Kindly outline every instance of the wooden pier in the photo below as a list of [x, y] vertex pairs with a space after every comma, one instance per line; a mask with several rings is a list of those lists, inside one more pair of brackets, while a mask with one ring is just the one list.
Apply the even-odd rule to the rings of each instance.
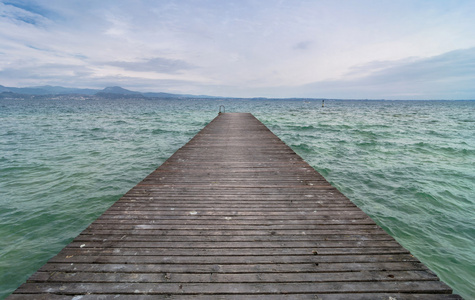
[[160, 167], [127, 193], [60, 252], [34, 274], [7, 299], [189, 299], [461, 299], [432, 272], [400, 245], [254, 117], [247, 113], [222, 113]]

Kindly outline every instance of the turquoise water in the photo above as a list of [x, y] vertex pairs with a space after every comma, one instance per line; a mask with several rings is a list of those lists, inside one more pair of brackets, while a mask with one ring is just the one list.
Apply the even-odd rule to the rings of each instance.
[[218, 106], [225, 105], [227, 111], [251, 112], [325, 177], [416, 256], [433, 270], [458, 293], [469, 299], [474, 299], [475, 263], [475, 101], [440, 102], [430, 101], [326, 101], [323, 109], [320, 101], [285, 100], [182, 100], [52, 101], [0, 101], [0, 299], [9, 294], [70, 241], [122, 195], [155, 169], [217, 115]]

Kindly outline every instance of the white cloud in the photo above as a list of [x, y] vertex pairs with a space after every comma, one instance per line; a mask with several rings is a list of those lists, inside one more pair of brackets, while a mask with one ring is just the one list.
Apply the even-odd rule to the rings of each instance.
[[164, 73], [175, 74], [180, 71], [194, 68], [195, 67], [186, 62], [181, 60], [169, 59], [156, 57], [147, 60], [133, 61], [125, 61], [107, 62], [106, 64], [108, 65], [120, 67], [126, 70], [129, 70], [141, 72], [151, 72]]
[[[358, 68], [364, 71], [365, 76], [354, 78], [349, 75], [347, 79], [317, 82], [301, 87], [302, 96], [320, 95], [323, 97], [354, 98], [417, 99], [474, 99], [475, 87], [471, 83], [475, 82], [475, 47], [470, 49], [458, 50], [427, 58], [404, 60], [393, 62], [374, 62]], [[292, 92], [297, 93], [298, 89]]]

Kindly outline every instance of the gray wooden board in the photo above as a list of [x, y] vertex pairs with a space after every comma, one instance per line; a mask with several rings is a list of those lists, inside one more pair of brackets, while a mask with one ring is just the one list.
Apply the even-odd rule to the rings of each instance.
[[394, 293], [354, 293], [350, 294], [346, 293], [339, 293], [325, 294], [321, 293], [299, 294], [242, 294], [238, 295], [226, 294], [200, 295], [185, 295], [177, 294], [155, 295], [137, 294], [133, 295], [127, 294], [118, 294], [82, 295], [80, 296], [70, 295], [36, 294], [14, 294], [8, 300], [56, 300], [60, 299], [81, 300], [152, 300], [161, 299], [174, 300], [178, 299], [183, 300], [207, 300], [211, 299], [226, 300], [247, 300], [251, 299], [256, 300], [346, 300], [350, 299], [355, 300], [366, 300], [370, 299], [385, 300], [397, 299], [398, 300], [433, 300], [462, 299], [459, 295], [438, 294], [424, 294], [414, 293], [410, 294]]
[[8, 299], [153, 299], [159, 298], [176, 299], [360, 299], [459, 299], [438, 277], [400, 245], [254, 117], [246, 113], [224, 113], [216, 118], [156, 170], [135, 186], [14, 292]]

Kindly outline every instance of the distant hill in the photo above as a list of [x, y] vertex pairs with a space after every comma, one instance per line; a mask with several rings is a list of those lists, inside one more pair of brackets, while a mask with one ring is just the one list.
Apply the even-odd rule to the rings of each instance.
[[118, 86], [113, 86], [115, 87], [107, 87], [104, 89], [96, 93], [96, 95], [103, 94], [111, 94], [130, 95], [141, 95], [141, 93], [139, 92], [131, 91]]
[[172, 98], [176, 99], [197, 98], [220, 98], [216, 97], [203, 95], [176, 94], [160, 92], [146, 92], [144, 93], [125, 89], [119, 86], [107, 87], [101, 90], [97, 89], [87, 89], [69, 88], [58, 86], [49, 86], [25, 87], [21, 88], [15, 87], [7, 87], [0, 85], [0, 98], [24, 98], [31, 98], [31, 96], [66, 95], [74, 95], [78, 96], [82, 95], [95, 96], [102, 98], [159, 98]]
[[147, 93], [143, 93], [144, 96], [154, 98], [182, 98], [183, 96], [178, 94], [174, 94], [161, 92], [155, 93], [157, 92], [149, 92]]
[[28, 87], [21, 88], [13, 87], [7, 87], [0, 85], [0, 92], [10, 92], [18, 94], [29, 95], [49, 95], [72, 94], [76, 94], [93, 95], [100, 90], [88, 89], [68, 88], [57, 86], [52, 86], [46, 85], [48, 86]]
[[95, 95], [99, 97], [106, 98], [131, 98], [129, 97], [138, 98], [144, 98], [146, 97], [139, 92], [131, 91], [118, 86], [113, 86], [115, 87], [107, 87], [104, 89], [96, 93]]

